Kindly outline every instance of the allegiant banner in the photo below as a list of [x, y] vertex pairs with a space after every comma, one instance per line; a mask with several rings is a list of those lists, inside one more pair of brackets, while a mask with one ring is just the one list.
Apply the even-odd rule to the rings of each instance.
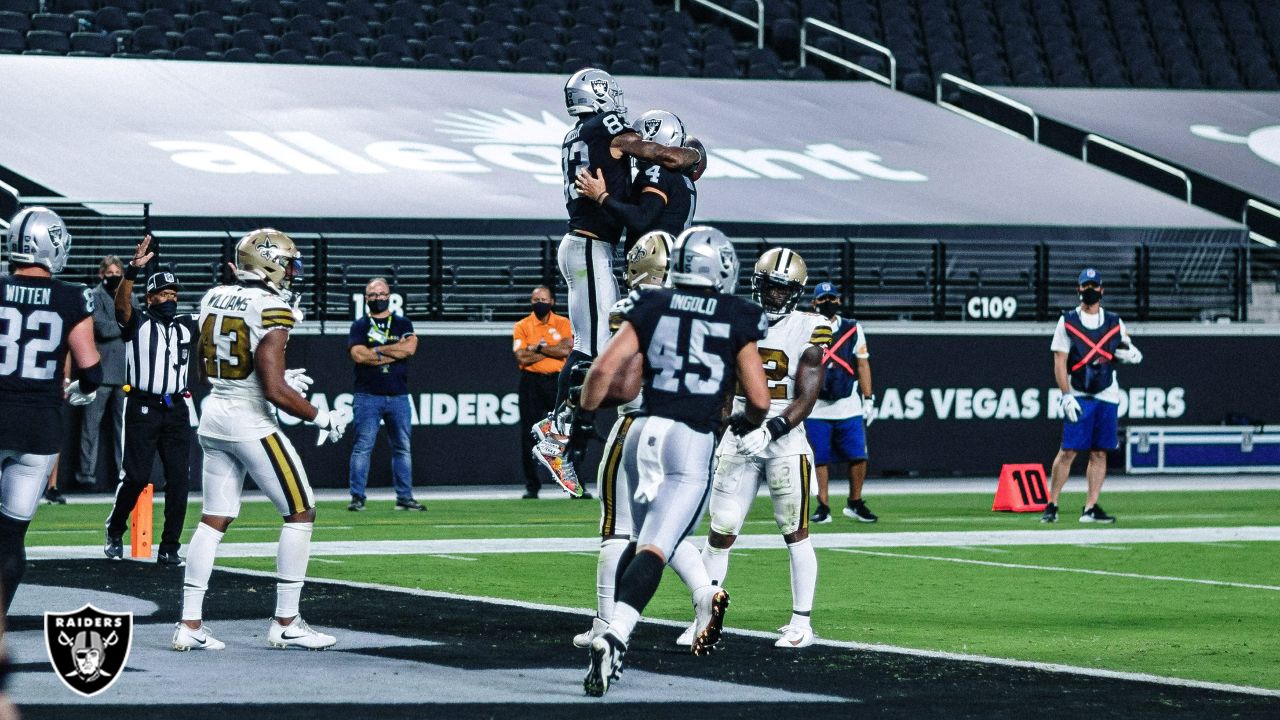
[[[78, 200], [150, 200], [154, 217], [389, 218], [440, 220], [563, 220], [566, 189], [561, 170], [562, 140], [574, 121], [565, 111], [564, 76], [523, 74], [17, 55], [0, 57], [6, 97], [35, 99], [0, 113], [0, 165], [54, 192]], [[699, 221], [820, 225], [915, 224], [1238, 229], [1238, 225], [1129, 181], [975, 123], [918, 99], [871, 83], [731, 80], [621, 77], [632, 119], [651, 107], [672, 110], [711, 152], [708, 169], [699, 183]]]
[[[996, 477], [1002, 463], [1049, 462], [1059, 444], [1061, 425], [1049, 346], [1051, 325], [999, 334], [965, 328], [963, 335], [938, 327], [919, 329], [871, 324], [866, 328], [880, 416], [868, 431], [871, 475], [971, 475]], [[415, 485], [521, 484], [519, 415], [516, 394], [518, 379], [509, 338], [499, 334], [469, 337], [422, 334], [417, 355], [409, 362], [415, 428], [412, 437]], [[1188, 325], [1132, 326], [1131, 335], [1146, 357], [1140, 366], [1120, 366], [1118, 379], [1125, 390], [1120, 408], [1121, 424], [1213, 425], [1232, 415], [1266, 423], [1280, 421], [1280, 403], [1270, 359], [1280, 356], [1280, 329]], [[343, 335], [298, 335], [289, 340], [289, 366], [305, 367], [316, 380], [310, 400], [327, 408], [351, 403], [352, 369]], [[284, 424], [316, 487], [345, 487], [352, 440], [349, 435], [336, 445], [315, 446], [316, 429], [290, 420]], [[389, 462], [385, 440], [379, 441], [369, 479], [374, 486], [390, 485]]]

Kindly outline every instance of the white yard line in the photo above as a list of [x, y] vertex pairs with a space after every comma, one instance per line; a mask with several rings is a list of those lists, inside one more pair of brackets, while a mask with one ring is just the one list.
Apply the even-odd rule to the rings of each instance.
[[[1045, 663], [950, 652], [926, 650], [887, 645], [827, 640], [819, 638], [814, 644], [830, 647], [926, 658], [980, 663], [999, 666], [1025, 668], [1051, 672], [1210, 690], [1261, 696], [1280, 697], [1280, 690], [1161, 676], [1151, 674], [1108, 670], [1052, 663]], [[570, 613], [588, 617], [594, 616], [596, 609], [576, 608], [498, 598], [473, 596], [363, 582], [308, 578], [308, 582], [387, 591], [419, 596], [472, 602], [542, 611]], [[777, 637], [776, 633], [726, 628], [724, 632], [739, 636], [773, 640]], [[219, 568], [223, 571], [264, 578], [275, 578], [274, 572]], [[689, 622], [651, 619], [643, 622], [679, 629], [685, 628]]]
[[432, 556], [457, 561], [476, 561], [478, 558], [447, 554], [436, 554]]
[[1280, 591], [1280, 586], [1189, 578], [1173, 576], [1151, 575], [1055, 566], [1008, 563], [958, 558], [842, 548], [834, 548], [834, 552], [850, 553], [862, 555], [935, 561], [994, 567], [1083, 574], [1126, 578], [1155, 581], [1178, 582], [1217, 586], [1276, 591]]
[[[1057, 545], [1112, 545], [1145, 543], [1280, 542], [1280, 526], [1247, 527], [1138, 529], [1104, 528], [1065, 529], [1039, 527], [1029, 530], [977, 531], [825, 533], [811, 536], [812, 545], [818, 549], [858, 548]], [[320, 541], [311, 543], [312, 556], [451, 554], [468, 556], [483, 554], [596, 552], [599, 546], [598, 537], [571, 537], [567, 538], [517, 538], [414, 540]], [[95, 545], [35, 546], [26, 549], [30, 560], [101, 558], [101, 546]], [[223, 542], [218, 548], [218, 557], [275, 557], [277, 542]], [[786, 545], [779, 534], [740, 535], [734, 546], [735, 550], [783, 549]], [[702, 538], [694, 538], [695, 544], [701, 544]]]

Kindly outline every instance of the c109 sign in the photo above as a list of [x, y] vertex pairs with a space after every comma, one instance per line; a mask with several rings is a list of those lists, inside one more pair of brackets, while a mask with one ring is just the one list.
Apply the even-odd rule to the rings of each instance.
[[1012, 296], [972, 296], [965, 301], [965, 318], [975, 320], [1008, 320], [1015, 319], [1019, 305], [1017, 298]]

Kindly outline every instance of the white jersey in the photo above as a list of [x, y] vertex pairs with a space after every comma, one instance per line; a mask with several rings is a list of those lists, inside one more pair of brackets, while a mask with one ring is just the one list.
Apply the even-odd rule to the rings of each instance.
[[200, 304], [200, 351], [205, 373], [212, 386], [211, 394], [204, 404], [198, 430], [199, 435], [217, 439], [235, 441], [258, 440], [279, 430], [275, 407], [265, 399], [255, 370], [254, 355], [261, 340], [269, 332], [277, 330], [289, 331], [294, 324], [293, 312], [279, 295], [262, 286], [217, 286], [207, 292]]
[[[796, 397], [796, 378], [802, 355], [811, 346], [827, 347], [832, 343], [832, 331], [828, 319], [815, 313], [794, 311], [770, 325], [765, 338], [756, 343], [762, 360], [771, 398], [767, 418], [772, 418], [781, 414]], [[803, 423], [798, 423], [790, 431], [767, 446], [761, 457], [770, 458], [802, 454], [810, 451]], [[733, 403], [734, 412], [745, 411], [745, 397], [736, 393]], [[721, 447], [727, 452], [734, 452], [734, 448], [726, 447], [731, 443], [724, 443]]]

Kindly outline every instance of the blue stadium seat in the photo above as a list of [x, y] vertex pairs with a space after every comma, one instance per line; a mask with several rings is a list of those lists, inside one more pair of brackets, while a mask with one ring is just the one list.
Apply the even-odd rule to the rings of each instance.
[[301, 32], [293, 31], [289, 31], [280, 36], [279, 45], [281, 49], [293, 50], [305, 56], [315, 56], [317, 53], [311, 36]]
[[257, 61], [255, 54], [243, 48], [236, 48], [234, 47], [227, 50], [223, 55], [224, 60], [230, 62], [241, 62], [252, 63]]
[[452, 40], [460, 40], [464, 39], [465, 35], [462, 24], [452, 19], [444, 18], [434, 21], [429, 27], [429, 36], [440, 36], [448, 38]]
[[452, 0], [446, 0], [436, 5], [435, 10], [436, 19], [445, 19], [454, 21], [460, 24], [465, 24], [472, 23], [474, 19], [472, 12], [467, 6]]
[[263, 35], [251, 29], [242, 29], [233, 34], [232, 48], [238, 48], [247, 51], [255, 56], [268, 54], [268, 47]]
[[425, 22], [426, 18], [421, 4], [407, 0], [398, 0], [389, 7], [390, 17], [407, 19], [412, 22]]
[[137, 28], [133, 31], [130, 41], [130, 49], [134, 53], [147, 55], [156, 50], [170, 50], [169, 39], [162, 29], [145, 25]]
[[448, 56], [436, 53], [426, 53], [418, 60], [418, 66], [427, 69], [448, 69], [451, 67]]
[[77, 32], [70, 35], [70, 50], [69, 55], [76, 56], [111, 56], [116, 50], [116, 44], [107, 34], [88, 32]]
[[290, 19], [286, 26], [287, 31], [300, 32], [312, 37], [317, 37], [325, 34], [323, 26], [319, 17], [309, 14], [299, 14]]
[[192, 48], [203, 53], [216, 52], [221, 50], [216, 38], [215, 33], [204, 27], [193, 27], [182, 33], [180, 49], [184, 47]]
[[554, 43], [559, 39], [556, 31], [553, 27], [544, 23], [536, 22], [524, 26], [521, 30], [522, 37], [526, 40], [530, 39], [549, 44]]
[[0, 0], [0, 11], [7, 11], [21, 13], [29, 16], [39, 12], [40, 8], [39, 0]]
[[273, 63], [294, 64], [306, 64], [308, 61], [308, 57], [295, 50], [289, 49], [280, 49], [271, 55], [271, 60]]
[[355, 62], [356, 58], [363, 58], [365, 55], [363, 45], [358, 37], [349, 33], [335, 33], [329, 40], [329, 47], [331, 52], [334, 51], [339, 52], [351, 58], [352, 62]]
[[519, 57], [512, 67], [516, 72], [529, 73], [543, 73], [548, 71], [547, 64], [547, 60], [535, 57]]
[[331, 50], [323, 55], [320, 62], [325, 65], [350, 65], [354, 64], [352, 58], [345, 53]]
[[159, 28], [167, 32], [174, 32], [178, 30], [178, 25], [173, 14], [163, 9], [153, 8], [145, 11], [142, 16], [142, 24]]
[[9, 11], [0, 11], [0, 29], [11, 30], [24, 33], [31, 29], [31, 23], [30, 16], [20, 13]]
[[45, 30], [68, 35], [79, 30], [79, 23], [77, 19], [68, 15], [45, 13], [38, 13], [31, 16], [31, 30]]
[[333, 28], [333, 33], [348, 33], [357, 37], [368, 37], [371, 33], [371, 28], [366, 20], [350, 15], [338, 18], [334, 23]]
[[187, 29], [198, 27], [206, 29], [214, 33], [226, 32], [228, 28], [223, 18], [220, 14], [209, 11], [200, 11], [189, 16], [186, 21], [186, 25]]
[[382, 23], [381, 30], [381, 35], [393, 35], [408, 39], [420, 39], [423, 35], [423, 28], [410, 19], [402, 17], [391, 17]]
[[25, 35], [14, 30], [8, 29], [0, 29], [0, 54], [18, 54], [22, 52], [26, 49]]
[[499, 71], [501, 68], [497, 60], [487, 56], [481, 55], [474, 55], [466, 63], [467, 70], [486, 71]]
[[60, 55], [66, 55], [70, 50], [70, 42], [68, 36], [62, 33], [48, 30], [31, 30], [26, 35], [26, 49], [23, 54]]

